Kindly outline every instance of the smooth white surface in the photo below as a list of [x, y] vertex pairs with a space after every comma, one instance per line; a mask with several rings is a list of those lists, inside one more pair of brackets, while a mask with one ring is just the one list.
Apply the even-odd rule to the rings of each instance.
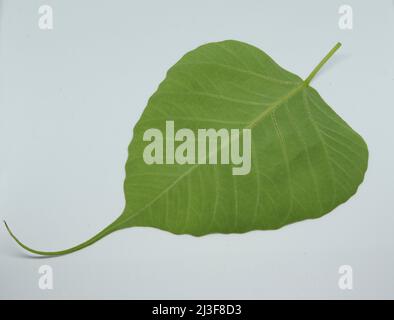
[[[128, 229], [113, 234], [82, 251], [58, 258], [28, 258], [6, 233], [5, 228], [0, 227], [0, 298], [206, 298], [249, 298], [394, 298], [394, 255], [393, 154], [394, 16], [394, 1], [345, 1], [354, 8], [354, 30], [338, 29], [338, 9], [343, 1], [261, 1], [255, 0], [185, 1], [181, 0], [155, 1], [0, 0], [0, 218], [5, 219], [19, 238], [34, 248], [46, 250], [64, 249], [87, 239], [120, 215], [124, 205], [123, 192], [124, 166], [133, 128], [148, 100], [170, 67], [185, 53], [203, 43], [227, 39], [236, 39], [251, 43], [264, 50], [283, 67], [305, 78], [313, 68], [338, 40], [344, 45], [311, 83], [329, 104], [367, 141], [370, 153], [369, 170], [357, 195], [322, 219], [298, 223], [273, 232], [253, 232], [242, 235], [211, 235], [201, 238], [179, 236], [149, 228]], [[54, 31], [43, 31], [38, 29], [38, 7], [43, 4], [52, 5], [54, 12]], [[339, 265], [351, 264], [354, 274], [354, 290], [345, 292], [338, 288]], [[54, 290], [41, 291], [38, 286], [38, 268], [44, 264], [52, 266], [54, 273]]]

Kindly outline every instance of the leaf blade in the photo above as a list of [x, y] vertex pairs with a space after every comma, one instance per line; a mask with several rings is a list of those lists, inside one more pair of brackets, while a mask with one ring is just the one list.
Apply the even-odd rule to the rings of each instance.
[[[221, 129], [225, 123], [228, 128], [233, 128], [232, 124], [236, 125], [236, 119], [245, 124], [242, 128], [249, 128], [253, 129], [266, 124], [265, 118], [269, 116], [274, 123], [267, 126], [268, 130], [261, 129], [263, 135], [268, 136], [273, 141], [268, 131], [275, 132], [279, 139], [280, 152], [270, 144], [265, 149], [276, 153], [277, 158], [281, 152], [283, 159], [280, 169], [275, 168], [275, 161], [269, 158], [263, 163], [258, 164], [259, 172], [269, 179], [258, 179], [258, 185], [270, 190], [273, 180], [277, 186], [286, 196], [279, 197], [276, 193], [269, 191], [255, 193], [254, 202], [264, 194], [265, 203], [259, 211], [264, 211], [266, 216], [265, 222], [259, 224], [243, 222], [242, 226], [237, 226], [239, 206], [243, 208], [242, 216], [247, 218], [250, 208], [242, 204], [245, 200], [234, 194], [238, 181], [251, 185], [248, 177], [234, 177], [230, 179], [222, 169], [216, 166], [211, 168], [194, 165], [180, 174], [165, 190], [144, 207], [152, 206], [155, 211], [160, 211], [160, 206], [153, 204], [164, 194], [169, 193], [170, 198], [172, 188], [179, 191], [177, 186], [184, 178], [195, 179], [194, 175], [188, 176], [195, 170], [203, 170], [207, 176], [206, 185], [219, 185], [219, 191], [212, 189], [211, 193], [215, 196], [208, 197], [208, 202], [214, 205], [204, 207], [194, 204], [192, 211], [212, 212], [205, 220], [206, 226], [183, 226], [182, 232], [174, 226], [167, 227], [158, 223], [154, 226], [174, 233], [189, 233], [195, 235], [202, 235], [214, 232], [226, 233], [233, 232], [243, 232], [259, 229], [275, 229], [289, 223], [309, 218], [320, 216], [330, 211], [339, 204], [339, 200], [348, 198], [353, 194], [345, 186], [338, 187], [333, 177], [329, 178], [318, 165], [311, 163], [317, 161], [326, 161], [325, 169], [336, 173], [342, 170], [342, 165], [332, 161], [334, 151], [326, 151], [332, 147], [331, 143], [327, 148], [323, 134], [312, 116], [320, 117], [310, 112], [310, 107], [299, 111], [309, 119], [309, 133], [314, 131], [319, 141], [312, 140], [318, 147], [301, 142], [307, 161], [302, 161], [308, 168], [297, 169], [304, 173], [308, 170], [310, 179], [307, 183], [296, 174], [291, 173], [291, 167], [300, 167], [300, 164], [291, 164], [286, 153], [286, 139], [291, 137], [295, 134], [300, 136], [300, 129], [293, 129], [282, 137], [280, 124], [275, 121], [276, 109], [282, 108], [285, 103], [293, 103], [305, 108], [311, 96], [315, 99], [322, 100], [308, 85], [311, 78], [306, 82], [280, 67], [271, 59], [257, 49], [253, 47], [253, 57], [258, 51], [261, 53], [259, 65], [266, 71], [278, 78], [263, 74], [258, 74], [240, 62], [249, 60], [244, 58], [246, 50], [250, 50], [252, 46], [232, 41], [204, 45], [187, 54], [173, 67], [169, 71], [166, 78], [148, 104], [147, 113], [164, 107], [163, 117], [157, 119], [157, 125], [170, 119], [184, 127], [196, 129], [206, 122], [193, 120], [194, 114], [209, 114], [211, 119], [220, 114], [221, 120], [217, 124], [209, 123], [209, 128]], [[346, 123], [337, 119], [335, 112], [330, 114], [330, 118], [340, 123], [341, 129], [345, 128], [346, 138], [353, 141], [359, 135], [348, 132], [354, 132]], [[297, 197], [302, 198], [302, 184], [307, 189], [305, 193], [315, 194], [316, 199], [306, 198], [308, 202], [314, 202], [306, 208], [299, 199], [294, 200], [295, 194], [292, 190], [297, 189]], [[243, 105], [244, 110], [248, 104], [247, 114], [237, 111], [245, 92], [250, 92], [248, 99], [252, 96], [255, 100]], [[200, 96], [191, 98], [183, 96], [182, 90], [199, 90]], [[175, 102], [178, 107], [175, 111], [181, 114], [188, 114], [190, 121], [186, 121], [184, 116], [177, 119], [171, 109]], [[126, 202], [129, 197], [132, 201], [136, 200], [133, 196], [138, 190], [129, 190], [125, 181]], [[229, 52], [228, 45], [237, 46], [244, 55], [238, 56], [233, 52]], [[150, 226], [141, 218], [127, 226]], [[303, 215], [293, 214], [289, 217], [293, 205], [304, 211]], [[224, 221], [232, 221], [233, 226], [219, 223], [215, 228], [215, 218]], [[310, 158], [310, 148], [320, 149], [317, 157]], [[222, 98], [226, 104], [207, 100], [213, 96]], [[166, 101], [164, 93], [171, 92], [172, 102]], [[223, 191], [225, 185], [231, 186], [233, 196], [227, 191]], [[289, 122], [280, 110], [281, 122]], [[269, 97], [270, 104], [265, 99], [258, 102], [257, 97]], [[138, 135], [146, 128], [140, 122], [141, 130], [133, 133]], [[171, 87], [171, 83], [181, 83], [183, 87]], [[141, 153], [141, 150], [131, 148], [130, 153]], [[303, 103], [295, 101], [300, 95], [304, 99]], [[250, 107], [255, 105], [260, 109], [257, 113]], [[358, 186], [362, 180], [356, 180], [351, 183]], [[261, 144], [261, 139], [257, 139], [252, 145]], [[365, 172], [366, 168], [366, 160], [360, 171]], [[142, 119], [152, 117], [144, 112]], [[341, 197], [336, 200], [336, 191], [341, 193]], [[320, 64], [312, 73], [313, 75], [321, 68]], [[219, 182], [211, 177], [221, 176]], [[188, 69], [189, 79], [186, 75], [185, 65]], [[223, 53], [230, 53], [224, 60]], [[332, 188], [327, 187], [331, 178]], [[143, 215], [143, 208], [136, 215]], [[358, 161], [352, 157], [346, 161]], [[323, 192], [332, 195], [322, 197]], [[339, 191], [335, 188], [346, 188], [346, 190]], [[314, 189], [308, 189], [308, 185], [313, 185]], [[217, 53], [217, 47], [221, 50], [222, 54]], [[180, 104], [184, 106], [183, 110], [179, 109]], [[294, 182], [291, 181], [294, 174], [295, 178]], [[211, 80], [203, 82], [204, 78]], [[240, 91], [233, 90], [240, 87]], [[226, 201], [231, 205], [224, 205]], [[181, 208], [187, 207], [184, 203]], [[198, 62], [192, 60], [197, 58]], [[284, 127], [290, 126], [286, 123]], [[323, 101], [322, 105], [327, 106]], [[366, 157], [365, 152], [362, 157]], [[284, 170], [287, 174], [283, 175]], [[361, 144], [365, 146], [362, 140]], [[192, 112], [197, 109], [196, 113]]]

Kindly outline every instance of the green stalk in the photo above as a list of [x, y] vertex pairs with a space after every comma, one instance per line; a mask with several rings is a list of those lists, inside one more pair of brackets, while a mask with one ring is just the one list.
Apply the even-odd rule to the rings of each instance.
[[321, 61], [313, 70], [308, 77], [304, 81], [306, 85], [309, 85], [312, 80], [319, 71], [324, 65], [334, 54], [341, 46], [341, 44], [339, 41], [329, 52]]

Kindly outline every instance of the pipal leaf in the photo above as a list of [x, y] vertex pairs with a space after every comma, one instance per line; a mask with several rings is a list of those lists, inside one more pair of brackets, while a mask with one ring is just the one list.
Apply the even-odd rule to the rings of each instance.
[[[20, 245], [31, 252], [44, 255], [58, 255], [72, 252], [87, 246], [113, 231], [136, 226], [154, 227], [177, 234], [188, 234], [200, 236], [212, 233], [242, 233], [250, 231], [275, 229], [300, 220], [317, 218], [329, 212], [352, 196], [364, 178], [368, 160], [368, 149], [363, 139], [343, 120], [338, 116], [309, 84], [316, 73], [338, 48], [340, 44], [336, 45], [304, 81], [296, 75], [282, 68], [260, 49], [245, 43], [231, 40], [203, 45], [187, 53], [171, 68], [157, 90], [150, 98], [147, 106], [135, 127], [129, 149], [124, 186], [126, 204], [123, 213], [113, 223], [91, 239], [75, 247], [60, 252], [44, 252], [30, 249], [13, 236]], [[168, 120], [173, 122], [175, 129], [188, 128], [194, 132], [202, 128], [223, 129], [251, 129], [251, 166], [248, 174], [234, 175], [232, 164], [200, 164], [195, 160], [185, 164], [147, 164], [143, 156], [148, 143], [143, 135], [152, 127], [166, 133]], [[174, 162], [172, 154], [166, 148], [165, 159]], [[168, 142], [166, 137], [161, 141], [163, 145]], [[181, 144], [177, 141], [174, 148]]]

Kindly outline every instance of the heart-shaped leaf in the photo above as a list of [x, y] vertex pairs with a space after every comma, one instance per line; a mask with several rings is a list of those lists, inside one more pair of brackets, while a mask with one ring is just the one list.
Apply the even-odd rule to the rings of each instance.
[[[24, 245], [11, 234], [20, 245], [31, 252], [43, 255], [58, 255], [72, 252], [87, 246], [108, 234], [119, 229], [138, 226], [153, 227], [177, 234], [205, 235], [211, 233], [241, 233], [253, 230], [264, 230], [275, 229], [300, 220], [317, 218], [329, 212], [352, 196], [362, 181], [367, 168], [368, 150], [362, 138], [326, 104], [315, 89], [309, 86], [310, 81], [323, 65], [340, 46], [336, 45], [304, 81], [298, 76], [283, 69], [261, 50], [248, 44], [236, 41], [225, 41], [203, 45], [185, 55], [168, 71], [165, 79], [150, 99], [146, 108], [134, 129], [133, 137], [129, 149], [124, 187], [126, 204], [124, 211], [117, 220], [91, 239], [75, 247], [60, 252], [44, 252], [31, 249]], [[234, 174], [234, 164], [202, 164], [213, 155], [209, 150], [202, 162], [189, 153], [195, 148], [179, 150], [178, 156], [185, 156], [182, 162], [174, 160], [174, 154], [187, 138], [186, 134], [174, 141], [174, 131], [187, 127], [189, 134], [203, 128], [216, 130], [225, 129], [229, 132], [240, 132], [239, 139], [246, 135], [248, 128], [251, 135], [251, 152], [250, 167], [238, 174]], [[158, 147], [150, 150], [157, 163], [147, 162], [144, 156], [153, 140], [147, 141], [146, 133], [153, 128], [164, 135], [154, 143]], [[234, 148], [231, 143], [235, 141], [232, 136], [227, 145], [222, 144], [217, 153]]]

